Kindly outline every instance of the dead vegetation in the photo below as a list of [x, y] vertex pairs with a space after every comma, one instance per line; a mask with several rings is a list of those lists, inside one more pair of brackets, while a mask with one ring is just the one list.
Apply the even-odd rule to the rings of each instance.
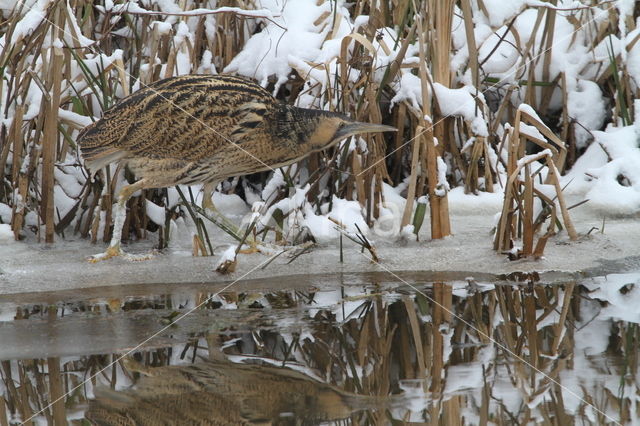
[[[560, 211], [566, 231], [572, 232], [556, 177], [577, 159], [581, 151], [575, 133], [584, 126], [570, 117], [567, 103], [569, 87], [565, 73], [552, 70], [555, 26], [561, 15], [576, 31], [569, 43], [592, 51], [619, 32], [619, 15], [613, 5], [603, 4], [558, 10], [550, 6], [527, 7], [505, 22], [494, 22], [483, 0], [371, 1], [358, 0], [347, 7], [351, 17], [367, 15], [369, 20], [347, 36], [338, 36], [344, 11], [330, 8], [313, 23], [325, 36], [324, 44], [341, 41], [335, 62], [315, 63], [300, 61], [293, 63], [290, 78], [284, 83], [275, 76], [262, 82], [286, 102], [310, 104], [347, 113], [358, 120], [389, 124], [400, 129], [395, 136], [369, 135], [365, 144], [312, 155], [301, 168], [285, 170], [287, 185], [268, 201], [271, 205], [288, 196], [291, 188], [311, 185], [306, 197], [316, 211], [335, 196], [360, 202], [368, 225], [373, 225], [383, 204], [382, 184], [405, 185], [408, 202], [402, 218], [402, 227], [423, 220], [414, 216], [415, 200], [427, 195], [430, 203], [431, 236], [436, 239], [450, 234], [447, 193], [450, 187], [463, 186], [468, 193], [505, 190], [508, 194], [494, 246], [498, 250], [510, 250], [515, 239], [523, 239], [523, 255], [541, 255], [547, 237], [555, 231], [556, 211]], [[75, 141], [78, 131], [121, 98], [151, 82], [177, 74], [221, 72], [240, 53], [250, 37], [274, 22], [274, 18], [263, 12], [247, 13], [257, 7], [252, 1], [218, 2], [217, 7], [232, 6], [240, 9], [224, 12], [205, 9], [212, 5], [200, 0], [178, 2], [182, 12], [162, 10], [142, 2], [147, 10], [117, 6], [107, 9], [98, 2], [53, 0], [45, 3], [39, 23], [32, 2], [20, 2], [16, 10], [4, 11], [0, 33], [4, 44], [0, 52], [0, 169], [3, 174], [0, 197], [4, 209], [0, 221], [11, 224], [16, 240], [34, 233], [40, 241], [52, 242], [58, 236], [77, 234], [95, 241], [109, 241], [112, 225], [112, 206], [116, 187], [133, 178], [124, 170], [107, 170], [99, 181], [92, 183], [80, 163]], [[170, 206], [166, 191], [149, 191], [129, 201], [123, 239], [136, 240], [157, 232], [160, 248], [166, 244], [169, 219], [188, 212]], [[617, 51], [611, 50], [609, 61], [591, 60], [584, 71], [614, 103], [613, 122], [629, 123], [634, 115], [633, 99], [639, 96]], [[527, 158], [522, 166], [524, 178], [515, 178], [517, 162], [525, 156], [518, 104], [530, 104], [545, 121], [532, 124], [545, 136], [535, 144], [556, 146], [558, 153]], [[264, 173], [226, 182], [220, 190], [230, 193], [260, 192], [270, 176]], [[504, 46], [512, 46], [516, 56], [515, 74], [498, 77], [487, 67]], [[449, 90], [464, 88], [473, 105], [470, 112], [451, 110]], [[543, 160], [548, 181], [556, 186], [556, 200], [532, 186]], [[535, 13], [535, 24], [530, 35], [519, 34], [513, 21], [528, 11]], [[167, 210], [167, 222], [161, 225], [148, 219], [146, 200]], [[494, 38], [478, 46], [476, 22], [490, 22]], [[210, 252], [203, 234], [195, 238], [198, 253]], [[626, 18], [626, 31], [635, 29], [635, 19]], [[452, 57], [462, 64], [454, 71], [450, 61]], [[531, 245], [535, 234], [542, 232], [535, 247]], [[413, 99], [407, 91], [421, 94]], [[595, 18], [606, 11], [606, 19]], [[534, 205], [542, 203], [542, 213]]]

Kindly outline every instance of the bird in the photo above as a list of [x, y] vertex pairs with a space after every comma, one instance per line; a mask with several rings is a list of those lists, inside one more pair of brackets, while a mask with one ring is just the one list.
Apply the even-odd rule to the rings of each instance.
[[397, 131], [391, 126], [356, 121], [343, 114], [324, 110], [300, 108], [275, 99], [267, 90], [250, 79], [231, 75], [200, 75], [194, 74], [166, 78], [148, 85], [120, 100], [103, 114], [101, 118], [90, 124], [79, 133], [77, 140], [84, 163], [92, 176], [107, 165], [116, 162], [128, 168], [137, 179], [119, 191], [114, 212], [114, 228], [110, 244], [105, 252], [90, 259], [96, 261], [126, 254], [121, 249], [121, 235], [126, 213], [126, 202], [136, 191], [180, 185], [204, 184], [204, 208], [214, 209], [211, 195], [218, 183], [227, 178], [278, 168], [298, 161], [313, 153], [326, 149], [351, 136], [363, 133]]

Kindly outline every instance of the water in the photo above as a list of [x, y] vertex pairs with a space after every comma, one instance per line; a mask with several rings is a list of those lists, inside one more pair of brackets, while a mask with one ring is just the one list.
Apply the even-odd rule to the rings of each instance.
[[157, 285], [95, 289], [82, 293], [54, 293], [4, 298], [0, 306], [0, 424], [13, 424], [171, 424], [450, 424], [632, 424], [638, 421], [638, 365], [640, 273], [624, 273], [544, 285], [537, 274], [515, 275], [491, 282], [478, 279], [440, 281], [426, 280], [389, 281], [389, 275], [366, 275], [298, 277], [299, 282], [266, 281], [246, 292], [237, 287], [217, 295], [218, 287]]

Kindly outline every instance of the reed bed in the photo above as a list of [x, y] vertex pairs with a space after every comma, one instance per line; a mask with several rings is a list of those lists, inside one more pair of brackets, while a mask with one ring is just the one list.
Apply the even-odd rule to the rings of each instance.
[[[550, 6], [525, 6], [503, 20], [497, 20], [483, 0], [373, 1], [358, 0], [342, 10], [333, 3], [315, 20], [313, 31], [324, 36], [324, 45], [339, 42], [340, 49], [324, 63], [291, 61], [288, 75], [269, 75], [259, 81], [284, 101], [344, 112], [361, 121], [380, 122], [398, 127], [397, 135], [368, 135], [365, 143], [313, 155], [299, 168], [284, 170], [287, 185], [267, 201], [269, 206], [290, 195], [290, 189], [311, 185], [306, 197], [316, 212], [334, 196], [359, 202], [369, 226], [375, 223], [384, 204], [382, 185], [406, 185], [403, 195], [408, 199], [401, 221], [402, 227], [422, 222], [414, 213], [425, 195], [430, 203], [431, 236], [436, 239], [450, 234], [447, 194], [450, 188], [461, 186], [469, 193], [501, 191], [512, 188], [513, 163], [526, 154], [521, 147], [511, 157], [510, 141], [518, 130], [520, 102], [532, 106], [542, 121], [534, 126], [545, 130], [542, 143], [561, 144], [566, 161], [553, 160], [555, 176], [571, 166], [585, 148], [585, 124], [572, 117], [567, 100], [577, 77], [554, 69], [557, 21], [573, 26], [574, 36], [563, 43], [593, 52], [609, 44], [609, 59], [604, 61], [592, 54], [578, 76], [595, 82], [613, 106], [612, 115], [604, 120], [614, 126], [630, 124], [634, 118], [633, 99], [639, 96], [638, 87], [631, 81], [625, 54], [614, 46], [614, 39], [634, 31], [638, 9], [624, 16], [610, 3], [585, 2], [585, 6], [558, 10]], [[19, 2], [13, 10], [2, 10], [0, 65], [0, 169], [4, 177], [0, 186], [1, 223], [9, 223], [16, 239], [34, 236], [45, 243], [72, 234], [106, 242], [111, 235], [113, 192], [132, 176], [125, 170], [110, 169], [92, 182], [82, 164], [75, 141], [79, 130], [98, 117], [115, 102], [148, 83], [177, 74], [223, 72], [244, 49], [248, 40], [277, 20], [253, 1], [216, 2], [216, 7], [233, 6], [223, 13], [206, 0], [183, 0], [171, 7], [142, 2], [140, 7], [117, 5], [107, 9], [101, 2], [52, 0], [36, 2]], [[133, 240], [155, 235], [160, 247], [167, 244], [169, 222], [177, 215], [188, 216], [187, 208], [171, 206], [165, 190], [153, 190], [130, 200], [123, 238]], [[496, 234], [496, 250], [508, 249], [512, 240], [526, 234], [527, 247], [539, 227], [531, 225], [531, 196], [524, 201], [524, 231], [514, 224], [513, 197], [532, 193], [528, 177], [523, 192], [516, 188], [506, 201], [502, 221], [511, 224]], [[267, 172], [228, 181], [219, 189], [228, 193], [260, 193], [270, 177]], [[515, 64], [505, 76], [489, 68], [506, 46], [514, 50]], [[519, 34], [514, 23], [517, 17], [531, 12], [535, 23], [530, 34]], [[166, 210], [166, 223], [154, 223], [146, 214], [148, 202]], [[560, 209], [567, 231], [570, 227], [560, 188], [556, 200], [540, 199], [542, 203]], [[345, 36], [339, 26], [363, 14], [369, 18]], [[450, 102], [461, 90], [474, 107], [456, 109]], [[200, 232], [193, 249], [201, 254], [210, 251]], [[494, 41], [478, 36], [479, 21], [493, 32]], [[276, 238], [282, 238], [281, 230], [275, 229]], [[538, 241], [546, 241], [549, 230]]]

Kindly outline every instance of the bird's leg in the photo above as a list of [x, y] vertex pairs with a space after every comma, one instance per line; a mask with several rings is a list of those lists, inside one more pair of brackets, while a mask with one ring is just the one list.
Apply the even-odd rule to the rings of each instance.
[[205, 211], [209, 210], [215, 213], [219, 213], [215, 207], [212, 198], [214, 192], [218, 182], [209, 182], [204, 184], [203, 191], [203, 196], [202, 207]]
[[[137, 191], [144, 188], [147, 182], [143, 179], [141, 179], [133, 184], [125, 186], [120, 190], [117, 203], [113, 213], [114, 221], [114, 228], [111, 241], [109, 246], [105, 252], [97, 255], [91, 256], [88, 260], [95, 263], [96, 262], [118, 256], [125, 255], [120, 246], [121, 242], [122, 232], [126, 216], [126, 204], [130, 197]], [[138, 259], [130, 255], [126, 255], [132, 260], [143, 260], [142, 257]]]

